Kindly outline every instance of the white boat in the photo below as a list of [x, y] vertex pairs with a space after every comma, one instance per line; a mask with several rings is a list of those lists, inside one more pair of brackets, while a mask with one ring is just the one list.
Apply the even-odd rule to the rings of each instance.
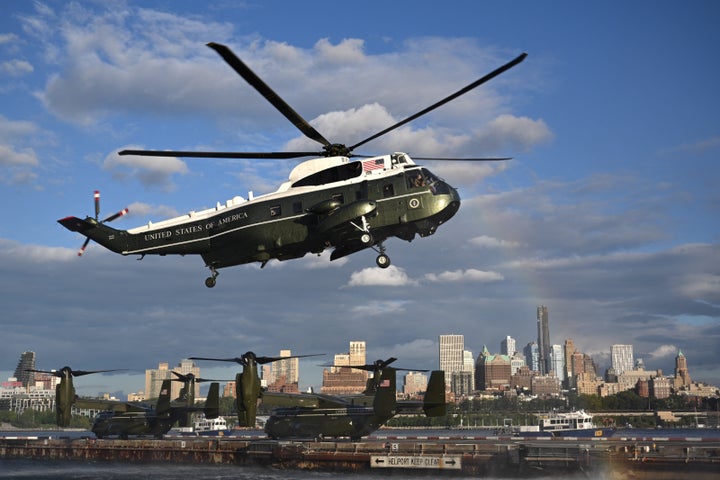
[[227, 423], [224, 417], [220, 416], [213, 419], [208, 419], [203, 416], [199, 416], [195, 421], [193, 430], [196, 435], [225, 435], [228, 431]]
[[539, 424], [535, 429], [531, 430], [522, 428], [515, 432], [519, 435], [524, 436], [553, 436], [576, 437], [609, 437], [615, 432], [615, 427], [596, 427], [593, 422], [593, 416], [582, 410], [568, 412], [554, 412], [550, 414], [541, 414], [539, 417]]

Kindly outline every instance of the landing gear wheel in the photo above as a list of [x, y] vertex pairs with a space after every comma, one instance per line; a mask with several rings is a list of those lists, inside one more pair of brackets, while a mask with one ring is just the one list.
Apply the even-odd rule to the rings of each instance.
[[360, 240], [363, 245], [371, 245], [373, 242], [373, 238], [371, 234], [369, 233], [364, 233], [360, 236]]
[[383, 269], [384, 269], [390, 266], [391, 262], [389, 258], [386, 254], [382, 253], [381, 254], [377, 256], [376, 261], [377, 266]]
[[210, 288], [214, 287], [216, 283], [216, 279], [219, 274], [219, 273], [214, 266], [210, 265], [208, 266], [211, 272], [211, 276], [207, 278], [206, 277], [205, 283], [206, 287]]

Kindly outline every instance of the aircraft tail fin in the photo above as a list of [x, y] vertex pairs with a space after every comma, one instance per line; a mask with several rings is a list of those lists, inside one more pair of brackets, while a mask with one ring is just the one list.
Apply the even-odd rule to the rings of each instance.
[[390, 418], [395, 415], [397, 407], [396, 388], [396, 370], [391, 367], [387, 367], [382, 370], [380, 381], [377, 384], [377, 390], [374, 397], [373, 406], [376, 415], [383, 417]]
[[445, 384], [444, 371], [440, 370], [433, 370], [431, 374], [427, 387], [423, 403], [423, 409], [426, 416], [432, 417], [445, 416], [447, 409], [447, 405], [445, 399]]
[[160, 393], [156, 407], [156, 411], [159, 417], [161, 415], [166, 415], [170, 414], [172, 406], [171, 405], [171, 380], [164, 380], [160, 389]]
[[206, 418], [211, 419], [216, 419], [219, 415], [219, 383], [213, 381], [210, 386], [204, 410], [204, 414]]
[[60, 382], [56, 387], [56, 398], [55, 402], [56, 412], [56, 423], [58, 427], [64, 428], [70, 425], [72, 405], [75, 399], [75, 389], [74, 389], [72, 377], [71, 376], [67, 378], [62, 378]]

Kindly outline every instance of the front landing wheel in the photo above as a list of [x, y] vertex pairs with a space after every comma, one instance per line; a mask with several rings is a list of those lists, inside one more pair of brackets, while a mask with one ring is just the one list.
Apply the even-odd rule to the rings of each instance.
[[215, 277], [207, 277], [205, 281], [205, 286], [208, 288], [212, 288], [216, 285], [216, 281]]
[[391, 262], [389, 258], [385, 253], [378, 255], [377, 259], [376, 257], [376, 262], [377, 266], [384, 269], [390, 266]]

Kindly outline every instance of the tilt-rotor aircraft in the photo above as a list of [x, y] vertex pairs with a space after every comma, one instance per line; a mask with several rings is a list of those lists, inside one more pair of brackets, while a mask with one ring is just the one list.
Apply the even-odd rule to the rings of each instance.
[[[354, 154], [355, 149], [410, 122], [481, 85], [523, 61], [525, 53], [436, 103], [351, 146], [330, 142], [293, 109], [226, 46], [210, 42], [209, 47], [216, 51], [230, 66], [308, 138], [322, 145], [321, 151], [254, 152], [221, 152], [154, 150], [123, 150], [118, 154], [161, 157], [240, 158], [249, 159], [286, 159], [317, 157], [300, 163], [292, 170], [288, 179], [274, 193], [248, 198], [237, 196], [212, 208], [126, 230], [111, 229], [107, 223], [125, 211], [99, 221], [97, 201], [95, 217], [81, 219], [71, 215], [58, 221], [65, 227], [97, 242], [111, 251], [125, 255], [200, 255], [212, 274], [205, 281], [206, 287], [214, 287], [219, 268], [257, 262], [263, 266], [273, 258], [281, 261], [303, 257], [308, 253], [318, 254], [332, 247], [331, 261], [368, 248], [377, 252], [376, 264], [385, 269], [391, 264], [384, 245], [386, 239], [394, 237], [411, 242], [417, 235], [424, 237], [434, 234], [438, 227], [453, 217], [460, 207], [460, 198], [456, 190], [429, 170], [416, 164], [406, 152], [372, 156]], [[416, 160], [449, 160], [496, 161], [508, 158], [416, 158]]]
[[273, 439], [300, 438], [346, 437], [356, 440], [375, 431], [398, 413], [423, 413], [430, 417], [444, 416], [446, 412], [444, 371], [432, 371], [423, 401], [396, 401], [396, 369], [388, 366], [396, 359], [378, 360], [375, 364], [355, 367], [375, 371], [377, 376], [368, 380], [366, 391], [359, 395], [338, 396], [310, 393], [283, 393], [262, 391], [256, 365], [293, 357], [259, 357], [249, 351], [241, 357], [230, 358], [187, 357], [193, 360], [203, 360], [233, 362], [243, 365], [243, 369], [236, 377], [236, 406], [240, 426], [254, 427], [259, 399], [264, 404], [275, 406], [265, 425], [265, 432]]
[[[61, 379], [56, 388], [56, 422], [59, 427], [69, 427], [72, 407], [102, 410], [95, 418], [91, 431], [99, 438], [110, 436], [126, 438], [131, 435], [152, 435], [159, 439], [177, 423], [181, 426], [189, 426], [189, 415], [193, 412], [202, 411], [207, 418], [217, 418], [219, 414], [219, 383], [215, 382], [211, 383], [205, 407], [196, 407], [194, 397], [195, 383], [208, 380], [195, 377], [191, 374], [183, 375], [173, 372], [178, 378], [163, 381], [157, 402], [154, 406], [139, 403], [94, 399], [86, 399], [77, 397], [73, 382], [73, 377], [117, 370], [75, 371], [66, 366], [57, 371], [28, 370], [26, 371], [51, 374]], [[184, 384], [177, 399], [171, 400], [171, 381], [180, 381]]]

